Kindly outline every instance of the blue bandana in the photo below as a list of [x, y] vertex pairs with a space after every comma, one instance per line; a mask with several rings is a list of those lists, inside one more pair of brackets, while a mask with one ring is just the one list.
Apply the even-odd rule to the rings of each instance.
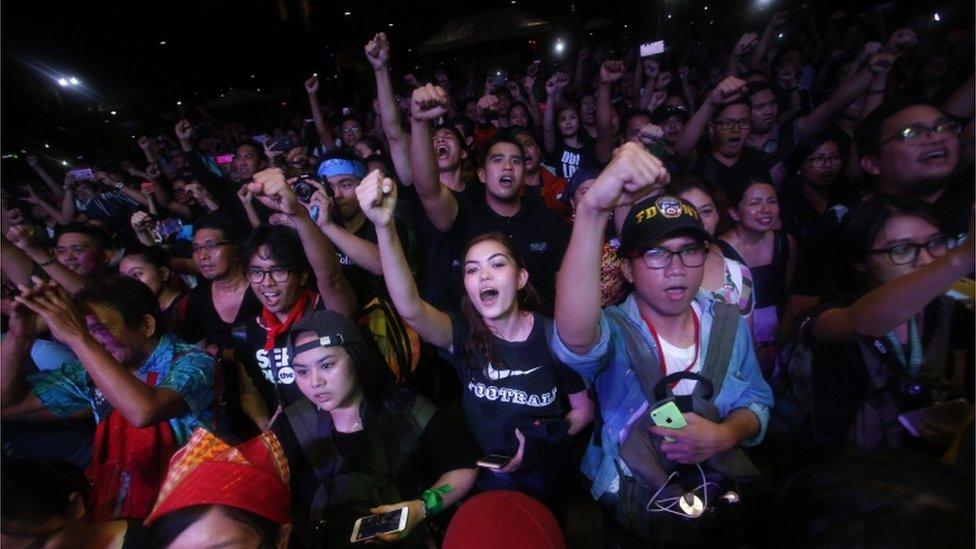
[[345, 175], [351, 175], [357, 178], [362, 179], [366, 174], [366, 167], [361, 161], [341, 158], [333, 158], [325, 160], [321, 163], [317, 171], [317, 175], [322, 179], [326, 179], [330, 177]]

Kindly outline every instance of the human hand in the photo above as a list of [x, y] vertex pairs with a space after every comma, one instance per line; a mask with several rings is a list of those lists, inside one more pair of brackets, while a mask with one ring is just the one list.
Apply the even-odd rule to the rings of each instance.
[[728, 430], [721, 424], [713, 422], [701, 417], [694, 413], [688, 412], [682, 414], [686, 422], [686, 426], [681, 429], [672, 429], [654, 426], [650, 427], [651, 432], [656, 435], [672, 438], [674, 442], [666, 440], [661, 442], [661, 449], [669, 460], [684, 464], [697, 464], [707, 460], [713, 456], [735, 446], [738, 441], [732, 439]]
[[278, 168], [271, 168], [255, 173], [251, 182], [246, 185], [254, 198], [272, 210], [280, 212], [290, 216], [298, 216], [307, 213], [298, 200], [292, 188], [287, 182], [283, 172]]
[[54, 338], [70, 346], [85, 340], [91, 338], [85, 319], [81, 312], [74, 304], [67, 292], [53, 280], [43, 281], [37, 277], [32, 277], [33, 287], [29, 289], [21, 284], [19, 287], [22, 293], [14, 298], [16, 303], [26, 307], [38, 315], [43, 319]]
[[378, 70], [387, 66], [389, 60], [390, 46], [386, 34], [381, 32], [374, 35], [373, 39], [368, 42], [364, 48], [367, 59], [374, 69]]
[[145, 173], [150, 179], [154, 180], [158, 180], [162, 175], [160, 167], [155, 163], [150, 163], [146, 168]]
[[521, 465], [524, 458], [526, 439], [524, 435], [517, 427], [514, 432], [519, 443], [518, 449], [515, 455], [505, 466], [497, 469], [491, 469], [491, 471], [497, 474], [500, 473], [509, 473], [517, 471]]
[[522, 80], [522, 85], [527, 95], [531, 96], [536, 78], [534, 75], [525, 75]]
[[525, 72], [526, 76], [530, 76], [534, 78], [538, 77], [541, 66], [541, 61], [537, 62], [530, 63], [527, 67]]
[[36, 235], [33, 226], [26, 224], [18, 224], [10, 227], [5, 236], [14, 246], [21, 250], [26, 252], [35, 251], [39, 251], [40, 248], [36, 240]]
[[640, 142], [647, 146], [651, 146], [660, 142], [663, 137], [663, 129], [652, 123], [643, 126], [639, 129], [638, 138]]
[[603, 84], [611, 84], [620, 80], [625, 74], [626, 67], [623, 61], [617, 60], [604, 60], [600, 67], [599, 74], [599, 81]]
[[758, 35], [755, 33], [744, 33], [740, 38], [738, 42], [733, 49], [732, 55], [738, 57], [746, 54], [754, 48], [758, 42]]
[[430, 84], [414, 89], [412, 96], [411, 103], [411, 115], [414, 120], [427, 122], [435, 120], [445, 115], [447, 111], [448, 99], [447, 93], [441, 87]]
[[[308, 210], [313, 219], [320, 228], [324, 228], [332, 224], [332, 214], [333, 200], [329, 197], [327, 193], [322, 190], [315, 190], [311, 196], [308, 203], [304, 205]], [[312, 216], [312, 208], [317, 206], [317, 216]]]
[[270, 138], [265, 140], [262, 144], [263, 149], [265, 154], [269, 161], [269, 163], [273, 161], [275, 157], [276, 157], [286, 152], [273, 148], [272, 144], [274, 140]]
[[319, 82], [317, 76], [313, 76], [304, 81], [304, 86], [308, 95], [312, 96], [316, 96], [319, 88]]
[[610, 212], [618, 206], [632, 204], [647, 194], [654, 194], [670, 181], [670, 176], [661, 161], [650, 153], [643, 145], [629, 142], [615, 150], [613, 159], [600, 174], [590, 189], [583, 197], [583, 202], [599, 212]]
[[910, 28], [901, 28], [894, 32], [888, 41], [885, 49], [890, 53], [895, 53], [915, 45], [918, 43], [918, 38], [914, 30]]
[[710, 94], [708, 100], [714, 108], [726, 103], [732, 102], [742, 97], [746, 87], [746, 82], [734, 76], [729, 76], [720, 82]]
[[373, 224], [377, 228], [387, 227], [392, 223], [397, 199], [397, 191], [396, 186], [392, 179], [386, 177], [378, 170], [374, 170], [364, 178], [356, 189], [356, 195], [363, 213]]
[[28, 202], [35, 205], [40, 205], [43, 201], [36, 193], [32, 186], [27, 185], [25, 188], [27, 195], [24, 199]]
[[239, 199], [243, 205], [248, 206], [253, 198], [253, 194], [249, 190], [247, 185], [242, 185], [238, 190], [236, 194]]
[[77, 182], [73, 175], [69, 173], [65, 175], [63, 187], [66, 190], [72, 190], [77, 186]]
[[659, 90], [652, 93], [651, 97], [648, 103], [648, 111], [653, 112], [664, 103], [667, 99], [668, 93], [663, 90]]
[[656, 90], [665, 91], [670, 84], [672, 80], [672, 72], [662, 72], [658, 77], [655, 83]]
[[403, 78], [404, 82], [413, 89], [419, 88], [422, 85], [415, 75], [411, 73], [406, 73]]
[[147, 136], [143, 135], [138, 138], [137, 143], [140, 148], [144, 150], [149, 150], [151, 146], [151, 141]]
[[[6, 337], [11, 337], [22, 340], [27, 339], [34, 339], [37, 335], [37, 331], [36, 313], [24, 305], [19, 303], [11, 298], [8, 303], [6, 298], [4, 298], [5, 306], [2, 313], [8, 316], [8, 323]], [[33, 291], [27, 286], [16, 284], [19, 295], [28, 294]], [[36, 278], [32, 276], [32, 280]]]
[[587, 48], [581, 48], [578, 53], [578, 60], [582, 62], [588, 60], [590, 57], [590, 50]]
[[684, 83], [688, 81], [690, 74], [690, 70], [688, 66], [682, 65], [678, 70], [678, 75], [680, 80]]
[[187, 194], [196, 200], [197, 202], [201, 204], [206, 201], [212, 200], [212, 196], [210, 194], [200, 183], [193, 182], [186, 185], [184, 188]]
[[190, 140], [192, 136], [193, 130], [192, 126], [189, 121], [185, 119], [181, 119], [175, 126], [175, 133], [179, 141], [184, 142]]
[[378, 506], [370, 509], [371, 514], [378, 515], [398, 510], [404, 507], [408, 507], [407, 518], [407, 522], [403, 531], [391, 533], [381, 534], [370, 540], [379, 543], [394, 543], [409, 536], [413, 529], [423, 521], [426, 517], [424, 506], [422, 501], [418, 499], [417, 500], [405, 501], [392, 504]]
[[154, 195], [155, 189], [155, 184], [151, 181], [144, 181], [140, 183], [140, 191], [143, 195], [150, 196]]
[[556, 72], [553, 76], [557, 93], [558, 92], [562, 92], [569, 85], [570, 81], [569, 75], [563, 72]]
[[878, 76], [887, 74], [893, 66], [895, 59], [895, 55], [887, 52], [879, 52], [871, 55], [868, 60], [868, 68], [872, 74]]
[[130, 218], [130, 225], [137, 234], [149, 234], [156, 223], [152, 216], [146, 212], [142, 211], [135, 211]]
[[479, 112], [483, 113], [487, 111], [495, 111], [497, 107], [499, 101], [497, 97], [490, 94], [486, 94], [478, 100], [477, 104], [477, 108]]
[[513, 81], [506, 82], [506, 87], [511, 95], [514, 102], [521, 101], [521, 96], [522, 94], [521, 89], [517, 82]]
[[774, 28], [779, 27], [783, 25], [787, 22], [789, 17], [788, 12], [784, 11], [775, 13], [769, 24]]

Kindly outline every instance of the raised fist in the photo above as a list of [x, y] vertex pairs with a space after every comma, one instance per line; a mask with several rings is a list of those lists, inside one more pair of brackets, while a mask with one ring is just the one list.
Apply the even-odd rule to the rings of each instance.
[[638, 134], [638, 138], [640, 142], [647, 146], [655, 145], [661, 141], [663, 137], [663, 128], [652, 123], [641, 127]]
[[708, 100], [714, 107], [727, 103], [732, 102], [742, 97], [746, 87], [746, 82], [736, 77], [730, 76], [720, 82], [711, 93]]
[[255, 173], [251, 182], [246, 185], [248, 190], [252, 193], [253, 197], [270, 209], [292, 216], [300, 215], [307, 212], [300, 203], [291, 187], [287, 182], [283, 172], [278, 168], [271, 168]]
[[155, 189], [155, 184], [151, 181], [143, 181], [140, 185], [140, 192], [145, 195], [150, 196], [154, 195]]
[[308, 95], [312, 95], [313, 96], [317, 94], [319, 84], [317, 76], [312, 76], [304, 82], [304, 86]]
[[160, 167], [155, 163], [151, 163], [146, 167], [145, 173], [150, 179], [154, 180], [158, 180], [162, 175]]
[[879, 52], [871, 55], [868, 60], [868, 67], [872, 74], [877, 75], [887, 74], [893, 65], [895, 60], [895, 54], [884, 52]]
[[373, 39], [368, 42], [364, 48], [367, 59], [374, 69], [380, 69], [387, 66], [389, 59], [390, 48], [388, 40], [385, 34], [381, 32], [376, 34]]
[[413, 91], [411, 103], [411, 115], [415, 120], [422, 121], [430, 121], [435, 120], [445, 115], [447, 111], [448, 97], [446, 93], [441, 87], [428, 84], [418, 88]]
[[903, 28], [895, 31], [889, 40], [886, 49], [891, 53], [895, 53], [906, 48], [913, 46], [919, 42], [916, 33], [911, 28]]
[[665, 102], [668, 96], [667, 91], [663, 90], [658, 90], [653, 93], [648, 103], [648, 111], [653, 112]]
[[758, 42], [758, 36], [754, 33], [744, 33], [733, 49], [732, 55], [738, 57], [744, 55], [752, 50]]
[[389, 178], [384, 176], [380, 170], [374, 170], [364, 178], [356, 189], [357, 198], [364, 215], [378, 228], [387, 226], [392, 222], [397, 199], [396, 184]]
[[780, 11], [775, 14], [771, 20], [770, 24], [774, 27], [779, 27], [786, 23], [788, 19], [788, 12]]
[[683, 82], [687, 81], [690, 75], [690, 70], [688, 66], [682, 65], [678, 70], [679, 79]]
[[142, 149], [145, 150], [149, 149], [151, 145], [151, 141], [148, 137], [144, 135], [139, 137], [137, 141], [138, 146]]
[[188, 120], [182, 119], [176, 124], [175, 129], [175, 133], [177, 137], [180, 141], [188, 141], [192, 136], [192, 126]]
[[601, 173], [591, 188], [584, 196], [583, 200], [596, 210], [608, 212], [621, 205], [632, 204], [645, 195], [654, 194], [670, 181], [669, 175], [661, 161], [649, 153], [643, 145], [637, 143], [629, 142], [615, 150], [613, 159]]
[[37, 247], [35, 236], [35, 232], [33, 226], [26, 224], [20, 224], [10, 227], [5, 236], [15, 246], [20, 249], [26, 251]]
[[483, 96], [479, 99], [477, 103], [477, 107], [480, 112], [489, 111], [495, 111], [499, 100], [496, 96], [489, 94]]
[[611, 84], [620, 80], [624, 76], [626, 68], [624, 62], [619, 60], [604, 60], [600, 67], [599, 78], [601, 83], [606, 84]]

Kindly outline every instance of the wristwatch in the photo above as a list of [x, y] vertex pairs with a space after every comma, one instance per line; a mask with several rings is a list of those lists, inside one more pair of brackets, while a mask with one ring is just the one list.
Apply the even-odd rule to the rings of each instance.
[[120, 182], [118, 182], [113, 185], [114, 186], [116, 190], [120, 190], [125, 186], [124, 183]]

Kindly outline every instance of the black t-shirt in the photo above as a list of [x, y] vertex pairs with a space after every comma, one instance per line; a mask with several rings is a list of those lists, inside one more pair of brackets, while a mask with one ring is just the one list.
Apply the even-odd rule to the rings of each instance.
[[261, 312], [262, 307], [259, 300], [249, 286], [245, 291], [243, 299], [235, 319], [231, 323], [227, 323], [222, 320], [213, 303], [212, 284], [208, 282], [199, 285], [189, 293], [186, 314], [186, 323], [183, 328], [183, 332], [187, 335], [187, 341], [194, 343], [203, 339], [222, 348], [230, 349], [236, 345], [232, 333], [233, 326], [251, 321]]
[[[417, 447], [408, 459], [407, 464], [397, 475], [397, 483], [403, 500], [415, 499], [445, 473], [453, 470], [474, 467], [480, 456], [466, 434], [443, 412], [435, 411], [422, 433]], [[306, 520], [312, 501], [320, 483], [307, 459], [287, 418], [283, 416], [274, 422], [272, 429], [281, 444], [290, 467], [293, 510], [296, 520]], [[368, 457], [367, 423], [362, 431], [347, 433], [332, 432], [336, 447], [343, 457], [357, 454]], [[351, 464], [355, 471], [370, 471], [370, 464], [366, 461], [358, 461]], [[318, 432], [324, 434], [327, 412], [319, 411]], [[410, 410], [409, 396], [404, 396], [405, 401], [401, 409]], [[374, 502], [374, 504], [388, 504], [397, 502]]]
[[[464, 247], [465, 243], [476, 236], [496, 231], [505, 234], [515, 247], [515, 251], [524, 262], [529, 273], [529, 282], [538, 293], [542, 301], [542, 311], [548, 314], [554, 306], [556, 273], [560, 267], [567, 244], [570, 231], [556, 213], [534, 200], [523, 200], [519, 212], [511, 217], [500, 216], [486, 204], [461, 208], [452, 231], [457, 231], [460, 236], [452, 265], [456, 265], [452, 278], [460, 289]], [[457, 304], [450, 309], [457, 310]]]
[[[492, 336], [492, 353], [505, 364], [472, 364], [464, 359], [469, 327], [461, 315], [451, 314], [453, 354], [450, 359], [462, 384], [462, 406], [466, 420], [483, 453], [513, 456], [519, 447], [514, 430], [536, 419], [563, 418], [569, 412], [568, 395], [586, 390], [585, 382], [577, 373], [553, 357], [547, 341], [543, 317], [533, 313], [534, 323], [530, 335], [525, 341], [511, 342]], [[528, 461], [540, 456], [527, 456]]]
[[[245, 371], [259, 391], [269, 411], [273, 412], [280, 403], [284, 408], [304, 397], [295, 383], [295, 372], [291, 366], [288, 348], [288, 332], [280, 334], [275, 340], [273, 348], [269, 351], [264, 349], [267, 332], [260, 318], [260, 308], [258, 314], [247, 321], [244, 345], [235, 345], [235, 357], [244, 367]], [[317, 293], [313, 304], [306, 307], [305, 316], [313, 310], [326, 310]]]
[[[457, 248], [464, 244], [457, 241], [463, 236], [456, 232], [441, 233], [431, 222], [425, 211], [415, 188], [411, 187], [400, 187], [400, 199], [411, 203], [419, 257], [419, 286], [422, 298], [440, 310], [457, 310], [460, 305], [460, 263], [456, 263], [457, 259]], [[453, 193], [459, 204], [459, 213], [464, 206], [484, 202], [484, 188], [479, 182], [467, 180], [463, 191]]]
[[974, 167], [970, 165], [954, 174], [942, 195], [932, 205], [943, 225], [943, 231], [946, 236], [953, 238], [965, 235], [968, 229], [972, 206], [976, 197], [976, 189], [973, 184], [974, 176]]
[[720, 191], [727, 192], [737, 184], [749, 178], [769, 179], [769, 161], [763, 153], [744, 148], [738, 161], [731, 166], [727, 166], [715, 159], [710, 150], [711, 146], [707, 139], [699, 143], [698, 162], [693, 171], [701, 176]]
[[581, 137], [582, 146], [578, 148], [569, 146], [560, 139], [555, 148], [550, 156], [550, 162], [555, 167], [556, 175], [567, 180], [571, 179], [580, 166], [590, 165], [595, 163], [595, 152], [593, 143], [586, 139]]

